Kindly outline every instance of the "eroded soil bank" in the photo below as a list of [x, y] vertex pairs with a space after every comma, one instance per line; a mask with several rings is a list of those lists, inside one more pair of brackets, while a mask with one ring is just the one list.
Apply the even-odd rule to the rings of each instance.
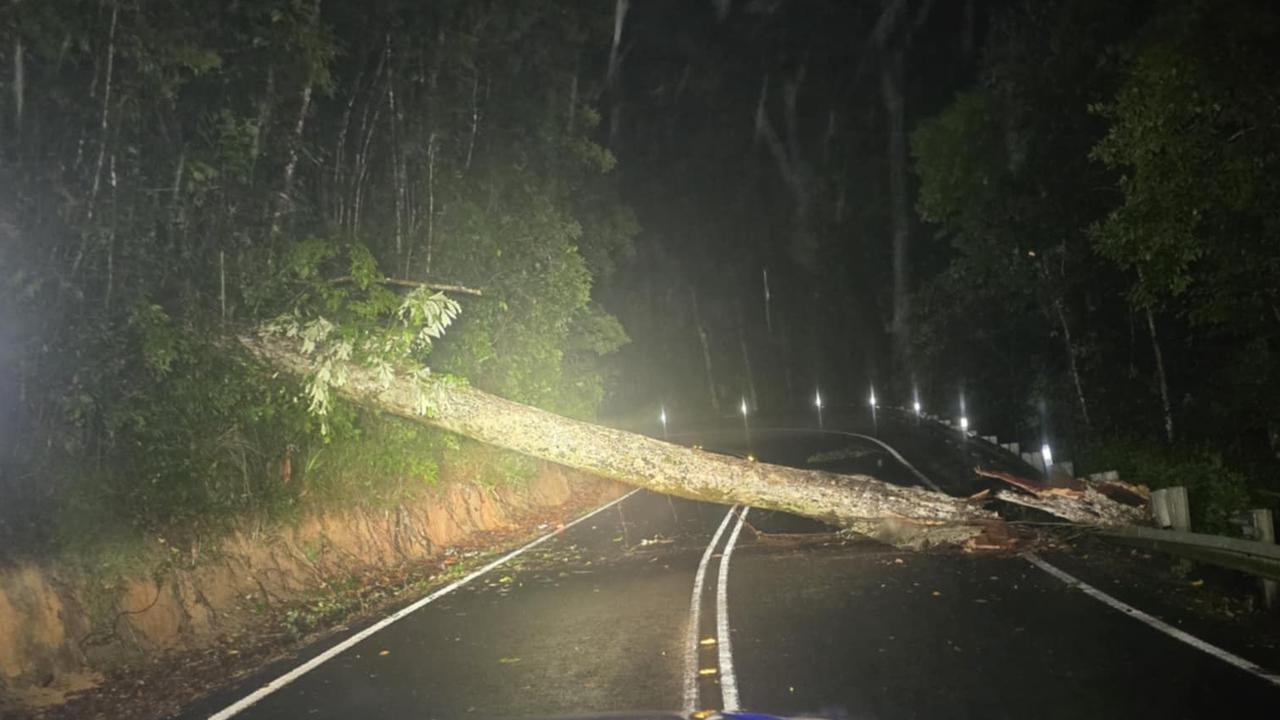
[[[211, 547], [191, 554], [175, 552], [127, 576], [109, 578], [54, 563], [28, 564], [0, 569], [0, 717], [23, 716], [44, 708], [53, 712], [74, 693], [141, 696], [152, 694], [142, 689], [110, 687], [129, 677], [142, 686], [167, 664], [175, 668], [207, 662], [212, 651], [219, 657], [242, 654], [265, 659], [351, 616], [389, 602], [467, 563], [467, 558], [507, 546], [625, 491], [624, 486], [545, 463], [531, 480], [517, 485], [488, 488], [466, 482], [452, 482], [399, 508], [375, 509], [356, 507], [313, 513], [287, 526], [237, 529]], [[165, 691], [167, 702], [199, 693], [199, 684]]]

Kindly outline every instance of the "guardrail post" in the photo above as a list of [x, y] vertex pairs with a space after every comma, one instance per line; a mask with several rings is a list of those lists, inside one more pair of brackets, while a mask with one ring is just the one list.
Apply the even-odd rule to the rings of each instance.
[[[1252, 509], [1251, 514], [1251, 519], [1254, 530], [1255, 539], [1261, 542], [1275, 544], [1276, 540], [1273, 515], [1271, 509]], [[1275, 579], [1262, 579], [1262, 588], [1264, 604], [1267, 609], [1274, 610], [1277, 606], [1277, 598], [1280, 593], [1280, 586]]]
[[1170, 517], [1173, 529], [1190, 532], [1191, 527], [1187, 489], [1182, 486], [1169, 487]]
[[1190, 531], [1189, 505], [1185, 487], [1178, 486], [1156, 490], [1151, 492], [1151, 510], [1153, 518], [1157, 527], [1186, 531]]

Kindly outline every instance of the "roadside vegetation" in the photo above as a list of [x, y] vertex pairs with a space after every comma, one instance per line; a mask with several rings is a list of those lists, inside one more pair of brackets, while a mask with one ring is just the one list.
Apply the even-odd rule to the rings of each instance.
[[1274, 502], [1274, 495], [1249, 496], [1248, 487], [1275, 492], [1280, 429], [1274, 409], [1280, 401], [1280, 278], [1279, 83], [1273, 48], [1280, 22], [1274, 6], [1256, 1], [1191, 2], [1147, 4], [1092, 2], [1015, 3], [997, 14], [979, 64], [980, 80], [915, 129], [912, 146], [920, 181], [917, 209], [936, 237], [928, 252], [942, 262], [918, 293], [916, 358], [925, 375], [965, 389], [992, 429], [1014, 436], [1031, 434], [1071, 449], [1087, 468], [1120, 470], [1124, 479], [1157, 487], [1184, 485], [1190, 489], [1195, 528], [1224, 531], [1229, 513]]
[[[584, 418], [593, 415], [604, 392], [602, 359], [626, 340], [620, 326], [592, 299], [592, 287], [627, 249], [636, 221], [614, 196], [612, 154], [596, 143], [597, 53], [611, 19], [607, 8], [561, 9], [553, 3], [436, 3], [425, 13], [414, 3], [360, 4], [275, 0], [228, 7], [111, 2], [11, 3], [0, 11], [0, 37], [6, 68], [0, 128], [0, 526], [0, 559], [57, 552], [115, 568], [149, 558], [159, 541], [186, 550], [236, 524], [277, 523], [325, 506], [395, 506], [451, 477], [493, 485], [529, 478], [533, 461], [379, 415], [328, 396], [329, 377], [300, 382], [265, 370], [234, 349], [234, 335], [268, 324], [284, 332], [306, 330], [389, 363], [415, 363], [516, 399]], [[432, 347], [448, 326], [450, 344]]]

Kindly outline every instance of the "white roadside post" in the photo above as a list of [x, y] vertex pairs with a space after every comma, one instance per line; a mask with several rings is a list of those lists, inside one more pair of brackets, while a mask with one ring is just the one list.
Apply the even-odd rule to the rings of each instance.
[[[1260, 542], [1275, 544], [1276, 539], [1273, 514], [1271, 510], [1263, 508], [1250, 510], [1250, 517], [1254, 539]], [[1276, 610], [1280, 593], [1280, 583], [1270, 578], [1261, 580], [1264, 605], [1268, 610]]]
[[668, 428], [668, 419], [664, 406], [660, 410], [659, 418], [663, 431], [664, 441], [669, 441]]
[[823, 416], [822, 412], [823, 406], [823, 401], [819, 389], [815, 393], [815, 404], [817, 411], [818, 422], [819, 430], [824, 429], [823, 424]]
[[1040, 453], [1042, 464], [1042, 469], [1047, 479], [1050, 475], [1051, 469], [1053, 466], [1053, 457], [1051, 448], [1048, 443], [1043, 443]]

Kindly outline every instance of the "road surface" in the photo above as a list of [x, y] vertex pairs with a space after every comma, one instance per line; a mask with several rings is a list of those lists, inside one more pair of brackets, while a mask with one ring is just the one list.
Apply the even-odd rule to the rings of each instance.
[[[1249, 708], [1280, 710], [1280, 683], [1249, 663], [1274, 662], [1199, 648], [1084, 592], [1024, 557], [901, 553], [876, 544], [836, 538], [818, 523], [775, 513], [711, 505], [636, 492], [397, 619], [380, 623], [334, 647], [332, 642], [251, 677], [184, 710], [181, 719], [526, 717], [610, 711], [735, 709], [836, 718], [1051, 718], [1214, 717]], [[956, 495], [978, 489], [963, 465], [988, 451], [934, 430], [886, 419], [879, 430], [897, 446], [912, 469], [871, 440], [847, 434], [786, 429], [753, 431], [749, 450], [762, 460], [850, 472], [865, 471], [904, 485], [937, 482]], [[744, 453], [742, 433], [703, 434], [705, 444]]]

